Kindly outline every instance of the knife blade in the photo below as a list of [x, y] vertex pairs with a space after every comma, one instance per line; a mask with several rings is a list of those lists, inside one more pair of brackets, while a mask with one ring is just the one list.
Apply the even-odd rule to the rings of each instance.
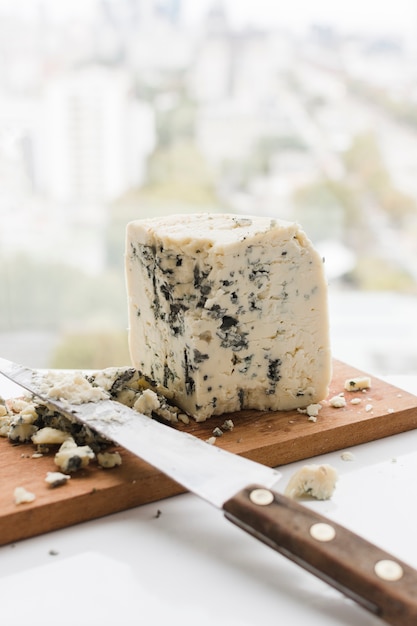
[[278, 471], [211, 445], [189, 434], [158, 422], [112, 399], [71, 405], [68, 401], [49, 398], [38, 372], [0, 357], [0, 373], [19, 385], [68, 418], [85, 424], [102, 435], [124, 447], [180, 484], [189, 491], [222, 510], [226, 519], [337, 589], [389, 624], [396, 626], [414, 626], [417, 622], [417, 571], [404, 562], [331, 520], [290, 499], [273, 489], [280, 477]]

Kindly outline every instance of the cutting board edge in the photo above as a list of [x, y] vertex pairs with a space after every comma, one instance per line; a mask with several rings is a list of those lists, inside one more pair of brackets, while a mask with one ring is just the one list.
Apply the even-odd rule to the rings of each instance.
[[417, 429], [417, 406], [400, 411], [395, 414], [395, 420], [391, 414], [374, 416], [366, 420], [366, 430], [360, 428], [360, 422], [345, 423], [338, 426], [338, 442], [336, 446], [334, 440], [331, 436], [332, 432], [331, 426], [326, 430], [316, 431], [299, 437], [289, 446], [287, 440], [277, 444], [265, 445], [254, 450], [239, 452], [242, 456], [269, 466], [274, 467], [312, 458], [325, 454], [342, 450]]
[[[6, 516], [2, 521], [2, 530], [0, 534], [0, 547], [38, 536], [98, 519], [146, 504], [149, 504], [187, 492], [184, 488], [171, 479], [161, 474], [154, 474], [148, 481], [147, 489], [143, 490], [143, 482], [140, 489], [132, 489], [131, 484], [116, 485], [112, 488], [100, 489], [91, 492], [79, 494], [69, 500], [65, 500], [49, 503], [47, 507], [39, 507], [31, 503], [19, 505], [20, 508]], [[115, 497], [110, 507], [108, 503], [112, 496]], [[94, 510], [90, 504], [94, 504]]]

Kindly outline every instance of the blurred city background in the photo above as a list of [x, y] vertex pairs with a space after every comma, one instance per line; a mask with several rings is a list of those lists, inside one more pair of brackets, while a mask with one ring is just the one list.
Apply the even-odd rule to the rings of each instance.
[[376, 1], [293, 0], [290, 7], [281, 1], [245, 0], [0, 0], [0, 355], [36, 367], [68, 367], [97, 368], [128, 363], [126, 300], [123, 267], [125, 225], [132, 219], [163, 214], [206, 211], [262, 214], [299, 222], [325, 258], [329, 282], [331, 331], [334, 356], [375, 374], [417, 373], [417, 0], [385, 0], [383, 9]]

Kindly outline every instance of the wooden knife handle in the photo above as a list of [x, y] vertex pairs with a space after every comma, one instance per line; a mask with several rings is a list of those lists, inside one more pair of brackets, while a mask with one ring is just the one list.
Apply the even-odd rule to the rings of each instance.
[[246, 488], [227, 501], [223, 507], [227, 519], [345, 594], [392, 626], [417, 626], [417, 571], [401, 561], [343, 527], [282, 495], [255, 485]]

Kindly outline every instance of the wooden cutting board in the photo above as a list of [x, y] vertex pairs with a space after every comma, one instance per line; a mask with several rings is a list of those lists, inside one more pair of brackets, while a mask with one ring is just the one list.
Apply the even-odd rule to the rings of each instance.
[[[101, 469], [94, 465], [74, 475], [65, 486], [50, 489], [45, 482], [46, 473], [55, 469], [53, 458], [54, 452], [40, 458], [31, 458], [35, 448], [30, 445], [14, 445], [0, 437], [0, 546], [33, 536], [181, 493], [184, 489], [152, 467], [124, 450], [120, 450], [123, 460], [122, 466], [109, 470]], [[282, 412], [269, 412], [245, 411], [211, 419], [201, 424], [193, 422], [186, 426], [182, 424], [177, 428], [186, 430], [203, 439], [211, 437], [214, 428], [222, 425], [226, 417], [233, 420], [235, 427], [216, 439], [215, 445], [273, 467], [363, 443], [416, 428], [417, 424], [417, 397], [371, 376], [373, 386], [365, 392], [345, 392], [347, 407], [335, 409], [325, 401], [316, 422], [309, 421], [307, 416], [296, 411]], [[345, 380], [364, 373], [335, 360], [329, 399], [343, 391]], [[37, 495], [33, 503], [15, 505], [12, 491], [20, 485]], [[362, 399], [360, 404], [350, 404], [353, 397]]]

